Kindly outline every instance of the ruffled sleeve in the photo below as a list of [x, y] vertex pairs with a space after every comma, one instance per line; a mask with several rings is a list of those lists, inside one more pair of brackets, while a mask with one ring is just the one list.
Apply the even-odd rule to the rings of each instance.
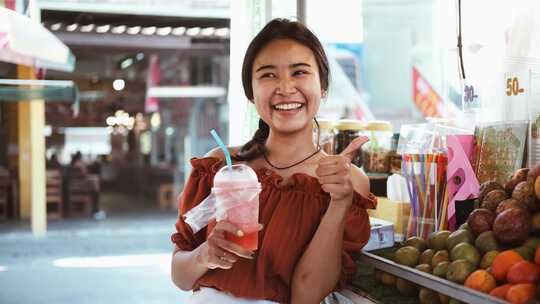
[[346, 283], [352, 280], [357, 270], [357, 265], [352, 257], [352, 253], [357, 252], [366, 245], [370, 237], [371, 231], [368, 213], [367, 213], [366, 209], [372, 209], [376, 207], [377, 199], [371, 192], [367, 198], [355, 192], [354, 191], [353, 202], [348, 213], [345, 225], [342, 260], [342, 273], [336, 289], [337, 290], [343, 289], [346, 285]]
[[192, 251], [206, 240], [206, 228], [201, 229], [200, 231], [194, 234], [189, 226], [184, 221], [183, 217], [187, 212], [200, 203], [210, 194], [214, 176], [221, 162], [218, 158], [206, 157], [208, 158], [195, 158], [190, 161], [193, 169], [183, 190], [179, 202], [179, 215], [176, 224], [176, 231], [171, 237], [172, 242], [176, 245], [175, 251], [179, 250], [188, 251]]

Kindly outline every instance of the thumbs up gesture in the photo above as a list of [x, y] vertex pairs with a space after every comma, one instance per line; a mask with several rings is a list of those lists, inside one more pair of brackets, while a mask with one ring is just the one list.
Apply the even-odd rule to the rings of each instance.
[[339, 155], [331, 155], [321, 158], [315, 172], [323, 190], [330, 194], [332, 201], [343, 201], [350, 200], [349, 203], [352, 202], [353, 190], [353, 185], [351, 179], [351, 162], [354, 158], [363, 144], [369, 141], [368, 137], [362, 136], [352, 141]]

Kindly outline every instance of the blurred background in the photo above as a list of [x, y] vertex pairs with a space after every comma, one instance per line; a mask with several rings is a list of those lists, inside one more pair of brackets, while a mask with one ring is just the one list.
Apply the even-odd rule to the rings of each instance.
[[464, 61], [468, 84], [475, 84], [477, 102], [464, 108], [462, 101], [465, 84], [458, 65], [456, 1], [434, 0], [337, 0], [332, 6], [323, 1], [217, 0], [0, 0], [0, 287], [1, 303], [124, 303], [180, 302], [187, 296], [169, 282], [170, 240], [177, 214], [177, 200], [190, 169], [189, 159], [202, 156], [215, 145], [208, 130], [214, 129], [233, 146], [250, 139], [258, 118], [243, 94], [240, 77], [242, 59], [249, 40], [272, 18], [281, 17], [303, 20], [322, 40], [331, 62], [330, 96], [318, 115], [322, 119], [383, 120], [397, 133], [402, 125], [423, 122], [428, 117], [461, 121], [464, 127], [473, 122], [522, 118], [525, 114], [504, 103], [504, 70], [526, 71], [539, 68], [540, 44], [534, 38], [538, 10], [532, 1], [517, 1], [512, 5], [502, 1], [465, 1], [462, 10]]

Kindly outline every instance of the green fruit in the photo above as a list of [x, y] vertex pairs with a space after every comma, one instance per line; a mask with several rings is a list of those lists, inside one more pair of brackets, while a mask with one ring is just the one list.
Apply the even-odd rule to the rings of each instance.
[[496, 256], [500, 253], [499, 252], [495, 250], [485, 253], [481, 260], [480, 264], [480, 268], [483, 269], [487, 269], [492, 266], [491, 265]]
[[522, 257], [526, 260], [531, 261], [533, 261], [535, 252], [534, 249], [528, 247], [522, 246], [520, 247], [512, 249], [515, 251]]
[[412, 297], [414, 297], [418, 295], [418, 290], [415, 285], [411, 282], [399, 277], [396, 280], [396, 287], [401, 294], [405, 296]]
[[405, 241], [405, 246], [411, 246], [416, 248], [421, 252], [423, 252], [427, 247], [426, 241], [420, 237], [414, 236], [409, 238]]
[[377, 269], [374, 270], [374, 275], [375, 281], [376, 283], [381, 284], [382, 282], [382, 274], [383, 272]]
[[474, 244], [477, 249], [482, 253], [485, 253], [490, 251], [499, 250], [499, 246], [494, 234], [493, 231], [485, 231], [478, 236]]
[[536, 237], [529, 237], [522, 246], [530, 248], [534, 250], [535, 252], [540, 245], [540, 238]]
[[440, 304], [439, 298], [437, 293], [432, 290], [425, 288], [421, 288], [419, 294], [419, 299], [421, 304]]
[[431, 265], [432, 265], [432, 268], [434, 268], [440, 263], [445, 261], [449, 261], [449, 252], [446, 250], [439, 250], [441, 251], [437, 251], [433, 257]]
[[449, 236], [451, 232], [446, 230], [442, 230], [440, 231], [431, 233], [429, 236], [428, 241], [428, 247], [435, 250], [435, 251], [442, 250], [446, 248], [446, 241]]
[[446, 278], [446, 276], [450, 262], [446, 261], [442, 262], [440, 262], [433, 270], [433, 275], [443, 278]]
[[394, 275], [384, 272], [383, 272], [381, 276], [381, 281], [384, 285], [391, 286], [395, 286], [396, 281], [396, 277]]
[[450, 297], [446, 295], [439, 293], [439, 300], [441, 304], [448, 304], [450, 299]]
[[419, 259], [419, 264], [431, 264], [431, 262], [435, 253], [436, 252], [432, 249], [426, 249], [421, 255]]
[[475, 268], [479, 263], [480, 261], [480, 255], [478, 251], [475, 247], [470, 244], [466, 243], [461, 243], [454, 247], [454, 248], [451, 252], [451, 260], [454, 261], [462, 259], [468, 260]]
[[460, 260], [453, 261], [448, 267], [446, 278], [451, 281], [459, 284], [463, 284], [468, 276], [475, 270], [475, 266], [469, 261], [462, 259], [458, 259]]
[[428, 264], [420, 264], [415, 267], [415, 268], [420, 271], [427, 273], [431, 273], [431, 266]]
[[446, 241], [446, 249], [450, 251], [458, 244], [464, 242], [472, 244], [474, 242], [474, 238], [472, 234], [472, 233], [467, 230], [456, 230], [450, 234]]
[[420, 253], [418, 249], [414, 247], [410, 246], [406, 246], [401, 248], [396, 251], [394, 257], [394, 261], [399, 264], [412, 267], [418, 264]]
[[470, 229], [467, 222], [463, 223], [458, 229], [459, 230], [466, 230], [470, 231]]
[[532, 233], [536, 235], [540, 235], [540, 212], [536, 212], [532, 217], [531, 225]]

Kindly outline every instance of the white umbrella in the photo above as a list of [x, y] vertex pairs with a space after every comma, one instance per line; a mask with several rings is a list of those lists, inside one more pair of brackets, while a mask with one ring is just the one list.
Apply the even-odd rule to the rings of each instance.
[[24, 65], [51, 69], [71, 72], [74, 68], [75, 59], [68, 47], [64, 44], [53, 34], [39, 23], [12, 10], [0, 7], [0, 61]]

